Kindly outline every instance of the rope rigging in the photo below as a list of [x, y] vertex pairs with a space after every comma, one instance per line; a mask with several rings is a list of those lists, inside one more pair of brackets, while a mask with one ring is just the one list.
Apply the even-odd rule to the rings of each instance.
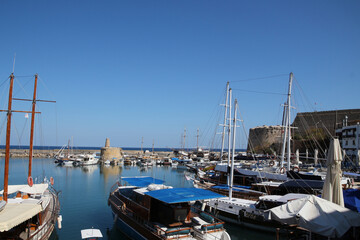
[[254, 81], [259, 80], [274, 78], [278, 77], [287, 76], [288, 76], [288, 73], [284, 74], [281, 74], [269, 76], [254, 78], [242, 79], [240, 80], [230, 81], [231, 83], [238, 82]]
[[277, 95], [281, 95], [286, 96], [287, 94], [282, 93], [270, 92], [256, 91], [252, 90], [240, 89], [233, 88], [232, 90], [246, 92], [248, 92], [262, 94], [266, 94]]

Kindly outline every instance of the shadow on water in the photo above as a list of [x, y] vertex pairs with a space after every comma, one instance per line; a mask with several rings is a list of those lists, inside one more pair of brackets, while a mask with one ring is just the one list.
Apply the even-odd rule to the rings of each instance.
[[105, 232], [106, 236], [103, 236], [110, 240], [115, 240], [119, 239], [124, 240], [132, 240], [129, 238], [114, 226], [110, 229], [107, 229], [106, 234]]

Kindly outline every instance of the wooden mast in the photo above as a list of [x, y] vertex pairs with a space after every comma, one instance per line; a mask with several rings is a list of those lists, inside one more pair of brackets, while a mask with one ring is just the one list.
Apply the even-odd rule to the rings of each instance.
[[[40, 100], [36, 100], [36, 96], [37, 80], [38, 76], [36, 73], [35, 77], [34, 96], [32, 100], [28, 99], [21, 99], [12, 97], [13, 93], [13, 87], [14, 77], [13, 72], [10, 76], [10, 84], [9, 93], [8, 110], [0, 110], [0, 112], [7, 112], [7, 119], [6, 142], [5, 155], [4, 186], [4, 190], [3, 197], [6, 202], [8, 198], [8, 182], [9, 170], [10, 148], [10, 142], [11, 122], [12, 112], [28, 113], [32, 113], [31, 130], [30, 138], [29, 163], [29, 177], [31, 176], [32, 168], [31, 170], [32, 164], [33, 139], [34, 124], [35, 114], [39, 113], [41, 112], [35, 112], [36, 101], [47, 102], [51, 102], [55, 103], [55, 101]], [[32, 108], [32, 112], [24, 111], [12, 110], [12, 100], [29, 101], [33, 102]]]
[[28, 177], [31, 177], [32, 171], [32, 166], [33, 150], [33, 146], [34, 128], [35, 116], [36, 98], [37, 84], [38, 74], [35, 74], [35, 78], [34, 89], [32, 105], [32, 111], [30, 135], [30, 139], [29, 154], [29, 164], [28, 173]]
[[12, 99], [13, 87], [14, 77], [13, 72], [10, 76], [10, 80], [9, 97], [7, 115], [7, 121], [6, 140], [5, 160], [4, 180], [4, 191], [3, 193], [4, 201], [7, 201], [8, 197], [8, 183], [9, 169], [10, 149], [10, 137], [11, 127], [12, 107]]

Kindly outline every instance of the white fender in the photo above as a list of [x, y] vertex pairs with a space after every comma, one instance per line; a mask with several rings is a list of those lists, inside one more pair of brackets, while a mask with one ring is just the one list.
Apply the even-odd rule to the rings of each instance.
[[62, 215], [59, 215], [57, 219], [58, 227], [60, 230], [62, 227]]

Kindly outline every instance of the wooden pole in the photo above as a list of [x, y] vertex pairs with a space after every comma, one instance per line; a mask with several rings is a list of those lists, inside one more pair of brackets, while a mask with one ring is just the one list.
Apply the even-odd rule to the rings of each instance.
[[4, 194], [3, 192], [4, 201], [7, 201], [8, 197], [8, 183], [9, 169], [10, 149], [10, 140], [11, 124], [12, 110], [11, 112], [12, 106], [12, 99], [13, 87], [14, 77], [13, 72], [10, 76], [10, 80], [9, 97], [8, 106], [7, 121], [6, 140], [5, 160], [4, 180]]
[[31, 177], [32, 169], [33, 148], [33, 146], [34, 130], [35, 114], [36, 100], [37, 82], [38, 76], [39, 75], [35, 74], [34, 92], [33, 96], [32, 109], [31, 124], [30, 135], [30, 139], [29, 156], [29, 162], [28, 177]]

